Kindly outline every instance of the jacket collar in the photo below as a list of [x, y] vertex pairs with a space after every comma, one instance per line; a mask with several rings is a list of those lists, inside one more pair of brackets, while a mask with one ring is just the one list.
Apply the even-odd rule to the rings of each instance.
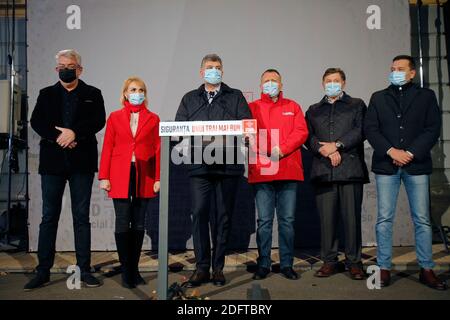
[[395, 101], [395, 106], [397, 106], [397, 97], [400, 91], [400, 88], [403, 92], [407, 93], [404, 97], [402, 110], [399, 110], [401, 113], [406, 114], [411, 106], [416, 96], [419, 92], [419, 90], [417, 90], [421, 87], [417, 84], [410, 82], [400, 87], [392, 85], [391, 85], [385, 90], [387, 90], [387, 94]]
[[280, 91], [277, 102], [274, 102], [271, 97], [267, 94], [261, 93], [261, 100], [266, 103], [275, 104], [276, 104], [280, 102], [284, 99], [283, 97], [283, 93], [284, 92]]
[[[75, 90], [78, 90], [80, 92], [84, 92], [87, 86], [87, 84], [85, 82], [80, 79], [78, 79], [78, 84]], [[53, 88], [56, 90], [59, 90], [64, 89], [64, 88], [60, 82], [59, 80], [58, 82], [54, 84]]]
[[[143, 110], [139, 112], [139, 118], [138, 125], [134, 139], [135, 138], [137, 138], [142, 129], [152, 117], [151, 112], [146, 108], [143, 109]], [[124, 124], [128, 129], [126, 130], [130, 136], [131, 137], [133, 137], [131, 130], [130, 123], [130, 114], [124, 106], [120, 111], [121, 111], [121, 115], [122, 121]]]
[[[341, 101], [347, 104], [350, 104], [351, 100], [351, 96], [349, 95], [344, 91], [342, 97], [339, 99], [335, 101]], [[327, 104], [331, 104], [328, 101], [328, 97], [325, 95], [319, 103], [319, 105]]]
[[419, 86], [418, 85], [410, 81], [402, 86], [396, 86], [391, 84], [388, 88], [389, 91], [393, 93], [399, 93], [401, 89], [404, 93], [405, 92], [411, 89], [411, 88], [415, 89]]
[[[222, 82], [220, 87], [220, 91], [216, 94], [218, 95], [225, 92], [232, 92], [232, 90], [229, 86]], [[199, 96], [204, 95], [205, 95], [205, 84], [203, 84], [197, 89], [197, 93]]]

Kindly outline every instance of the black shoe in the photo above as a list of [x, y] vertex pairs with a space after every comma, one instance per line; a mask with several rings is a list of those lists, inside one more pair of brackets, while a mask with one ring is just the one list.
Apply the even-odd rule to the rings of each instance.
[[131, 289], [136, 288], [136, 285], [132, 282], [129, 279], [129, 278], [124, 271], [122, 271], [121, 280], [121, 286], [124, 288]]
[[86, 287], [92, 288], [95, 287], [99, 287], [102, 285], [100, 281], [91, 274], [89, 273], [82, 273], [81, 276], [81, 282], [83, 282], [84, 283]]
[[282, 268], [281, 271], [282, 275], [286, 278], [292, 280], [297, 280], [298, 278], [298, 274], [291, 268], [293, 267], [285, 267], [287, 268]]
[[197, 287], [204, 283], [206, 283], [210, 281], [210, 274], [208, 270], [208, 272], [196, 270], [193, 274], [188, 281], [186, 285], [188, 288]]
[[212, 281], [215, 286], [224, 286], [226, 281], [222, 270], [218, 270], [213, 272]]
[[48, 275], [40, 274], [38, 273], [37, 275], [24, 286], [24, 291], [30, 291], [34, 289], [42, 287], [48, 284], [50, 280], [50, 276]]
[[257, 271], [255, 273], [252, 278], [255, 280], [261, 280], [267, 277], [267, 276], [270, 272], [270, 268], [258, 267]]
[[146, 283], [146, 282], [142, 277], [139, 272], [138, 270], [135, 276], [135, 282], [136, 286], [139, 285], [145, 285]]

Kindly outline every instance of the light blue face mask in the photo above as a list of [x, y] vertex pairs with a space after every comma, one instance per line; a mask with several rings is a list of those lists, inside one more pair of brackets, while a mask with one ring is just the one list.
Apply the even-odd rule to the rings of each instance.
[[342, 87], [341, 83], [337, 82], [330, 82], [325, 84], [325, 91], [327, 96], [330, 97], [334, 97], [339, 96], [342, 92]]
[[210, 68], [212, 69], [205, 69], [204, 75], [204, 79], [207, 83], [215, 85], [221, 83], [222, 79], [222, 72], [219, 70], [215, 68]]
[[272, 81], [268, 81], [263, 84], [263, 92], [264, 94], [268, 94], [271, 98], [272, 97], [278, 96], [279, 92], [279, 84], [276, 82]]
[[136, 105], [141, 105], [144, 101], [145, 100], [145, 96], [144, 93], [131, 93], [128, 98], [129, 102], [133, 105], [138, 106]]
[[389, 76], [389, 80], [391, 84], [397, 86], [401, 86], [407, 83], [406, 76], [406, 72], [400, 71], [392, 71]]

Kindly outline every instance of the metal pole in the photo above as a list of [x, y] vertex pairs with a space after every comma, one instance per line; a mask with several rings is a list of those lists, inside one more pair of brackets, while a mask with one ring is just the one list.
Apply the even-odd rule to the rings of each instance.
[[418, 21], [417, 25], [418, 31], [418, 37], [419, 57], [419, 63], [420, 83], [421, 87], [424, 87], [424, 81], [423, 62], [423, 58], [422, 41], [421, 36], [422, 38], [421, 27], [421, 17], [420, 10], [422, 6], [422, 0], [418, 0], [417, 3], [417, 13]]
[[161, 170], [160, 177], [160, 188], [159, 221], [159, 230], [158, 253], [158, 269], [157, 290], [158, 300], [167, 300], [168, 284], [168, 230], [169, 196], [169, 169], [170, 161], [169, 157], [170, 145], [170, 137], [166, 136], [161, 138], [161, 159], [160, 166]]
[[[25, 130], [24, 138], [26, 144], [25, 147], [25, 172], [26, 178], [25, 176], [26, 181], [25, 198], [25, 208], [26, 212], [27, 224], [26, 232], [27, 232], [26, 238], [27, 252], [29, 249], [29, 236], [28, 232], [29, 206], [29, 158], [28, 160], [29, 152], [29, 136], [28, 138], [29, 130], [28, 114], [29, 108], [28, 101], [28, 65], [26, 64], [25, 77], [26, 77], [25, 86], [24, 90], [26, 95], [25, 108], [25, 117], [22, 116], [22, 121], [24, 121], [24, 132]], [[28, 22], [28, 1], [26, 0], [25, 3], [25, 43], [26, 47], [25, 52], [25, 60], [27, 64], [28, 42], [27, 34]]]
[[8, 186], [7, 203], [6, 226], [6, 232], [5, 236], [6, 244], [7, 246], [9, 243], [10, 216], [11, 206], [12, 178], [12, 171], [13, 149], [14, 110], [15, 98], [14, 94], [15, 74], [14, 64], [15, 48], [15, 0], [13, 0], [12, 5], [12, 29], [11, 52], [9, 56], [10, 72], [10, 113], [9, 126], [8, 149]]

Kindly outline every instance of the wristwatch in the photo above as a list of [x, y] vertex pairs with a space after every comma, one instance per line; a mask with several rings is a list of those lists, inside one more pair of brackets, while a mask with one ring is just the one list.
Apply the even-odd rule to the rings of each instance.
[[344, 146], [342, 142], [338, 141], [337, 140], [335, 144], [337, 149], [339, 150], [343, 149]]

